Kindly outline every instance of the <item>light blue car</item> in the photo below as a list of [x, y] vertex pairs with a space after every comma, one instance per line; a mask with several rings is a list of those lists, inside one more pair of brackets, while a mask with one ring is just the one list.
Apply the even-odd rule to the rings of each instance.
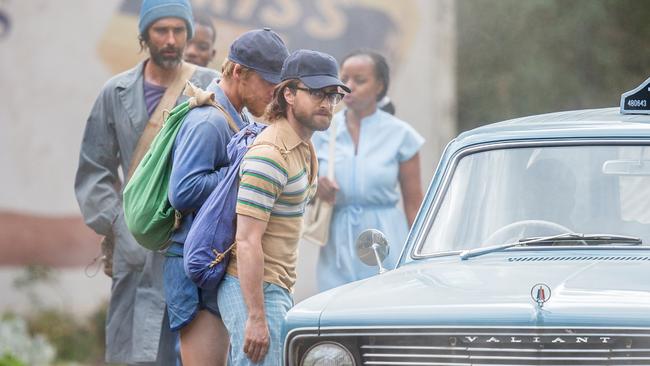
[[[301, 302], [288, 313], [284, 333], [284, 365], [650, 365], [650, 172], [650, 116], [622, 114], [618, 108], [553, 113], [505, 121], [462, 133], [446, 147], [396, 268], [320, 294]], [[382, 233], [372, 231], [362, 234], [357, 243], [361, 259], [375, 266], [387, 250]]]

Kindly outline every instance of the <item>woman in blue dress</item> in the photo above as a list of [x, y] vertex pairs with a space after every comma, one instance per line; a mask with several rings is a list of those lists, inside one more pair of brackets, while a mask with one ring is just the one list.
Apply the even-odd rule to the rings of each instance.
[[[419, 150], [425, 140], [409, 124], [379, 109], [377, 104], [386, 94], [389, 84], [389, 68], [384, 57], [372, 51], [356, 51], [345, 57], [341, 63], [341, 79], [352, 91], [344, 97], [346, 108], [335, 115], [331, 124], [336, 124], [335, 159], [335, 177], [333, 182], [326, 177], [329, 163], [328, 151], [330, 132], [324, 131], [314, 134], [313, 140], [319, 160], [319, 178], [317, 196], [335, 205], [330, 228], [329, 241], [320, 251], [317, 272], [318, 286], [321, 291], [377, 274], [378, 268], [364, 265], [356, 255], [355, 242], [358, 235], [366, 229], [373, 228], [381, 230], [386, 236], [390, 244], [390, 254], [383, 263], [386, 268], [394, 267], [402, 250], [409, 228], [413, 222], [423, 197], [420, 179]], [[405, 210], [399, 207], [400, 191]]]

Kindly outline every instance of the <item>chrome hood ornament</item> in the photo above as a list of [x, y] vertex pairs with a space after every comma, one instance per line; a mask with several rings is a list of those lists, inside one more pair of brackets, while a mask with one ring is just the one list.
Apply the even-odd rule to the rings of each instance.
[[533, 300], [539, 308], [542, 308], [544, 304], [551, 298], [551, 291], [548, 285], [542, 283], [538, 283], [533, 286], [531, 290], [531, 296]]

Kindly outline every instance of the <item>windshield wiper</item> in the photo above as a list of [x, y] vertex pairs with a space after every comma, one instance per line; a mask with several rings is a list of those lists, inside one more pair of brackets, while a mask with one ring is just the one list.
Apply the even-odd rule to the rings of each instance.
[[641, 245], [642, 241], [640, 238], [620, 235], [598, 234], [565, 233], [556, 235], [543, 237], [523, 238], [516, 242], [473, 249], [461, 252], [460, 256], [461, 260], [464, 260], [485, 254], [519, 246], [527, 246], [531, 244], [540, 244], [559, 241], [581, 241], [587, 246], [586, 240], [591, 241], [598, 241], [602, 244], [619, 243], [633, 245]]
[[[540, 242], [574, 241], [579, 241], [586, 245], [602, 245], [616, 243], [616, 244], [637, 245], [642, 245], [642, 240], [637, 237], [613, 234], [587, 234], [573, 233], [569, 236], [565, 236], [558, 238], [548, 239], [550, 238], [540, 238], [545, 240]], [[532, 237], [530, 238], [526, 238], [520, 239], [520, 242], [536, 239], [541, 239], [537, 237]], [[541, 241], [535, 241], [538, 243]], [[586, 243], [588, 242], [594, 242], [592, 243]]]
[[561, 234], [545, 237], [534, 238], [526, 240], [520, 240], [515, 242], [472, 249], [461, 252], [460, 257], [462, 261], [467, 259], [485, 254], [519, 246], [526, 246], [529, 244], [533, 244], [538, 242], [542, 242], [570, 236], [576, 234], [572, 233], [565, 233]]

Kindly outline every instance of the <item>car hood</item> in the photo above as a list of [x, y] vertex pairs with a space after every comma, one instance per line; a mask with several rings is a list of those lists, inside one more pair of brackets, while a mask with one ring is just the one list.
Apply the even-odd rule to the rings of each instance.
[[[589, 325], [608, 324], [614, 320], [617, 326], [650, 326], [650, 281], [646, 278], [650, 270], [650, 260], [644, 251], [637, 256], [605, 255], [586, 255], [582, 253], [564, 254], [524, 254], [494, 253], [462, 261], [457, 256], [417, 262], [383, 274], [336, 289], [322, 297], [325, 301], [309, 301], [305, 306], [321, 306], [319, 327], [353, 326], [428, 325], [499, 325], [518, 326]], [[533, 299], [535, 284], [546, 284], [551, 291], [541, 309]]]

